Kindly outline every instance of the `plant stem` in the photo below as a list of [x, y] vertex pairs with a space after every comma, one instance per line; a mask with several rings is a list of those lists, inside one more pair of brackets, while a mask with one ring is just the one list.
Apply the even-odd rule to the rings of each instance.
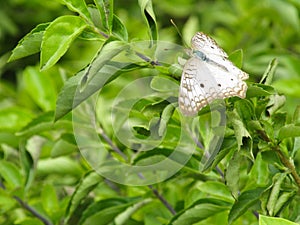
[[51, 221], [48, 220], [39, 213], [33, 208], [31, 207], [21, 199], [19, 197], [15, 196], [14, 197], [14, 198], [22, 207], [28, 211], [33, 215], [40, 220], [46, 225], [53, 225]]
[[277, 153], [279, 156], [282, 163], [291, 171], [291, 175], [292, 175], [298, 187], [298, 191], [300, 194], [300, 179], [299, 175], [298, 175], [294, 165], [288, 160], [282, 152], [279, 147], [275, 147], [274, 149]]
[[[125, 160], [127, 160], [128, 159], [126, 155], [115, 145], [114, 144], [110, 138], [106, 135], [103, 129], [99, 126], [98, 132], [103, 139], [110, 145], [113, 150], [117, 153]], [[174, 209], [166, 199], [159, 193], [157, 189], [156, 189], [151, 185], [147, 185], [148, 187], [153, 193], [172, 214], [175, 215], [176, 213], [176, 211]], [[139, 175], [141, 178], [142, 180], [142, 175], [139, 174]]]
[[[291, 174], [293, 177], [298, 187], [298, 191], [300, 194], [300, 178], [297, 172], [295, 167], [294, 167], [293, 163], [291, 163], [289, 159], [284, 155], [278, 145], [277, 145], [272, 148], [278, 155], [280, 159], [284, 166], [285, 166], [290, 170]], [[262, 139], [269, 143], [273, 143], [264, 131], [260, 130], [256, 131], [261, 135]]]

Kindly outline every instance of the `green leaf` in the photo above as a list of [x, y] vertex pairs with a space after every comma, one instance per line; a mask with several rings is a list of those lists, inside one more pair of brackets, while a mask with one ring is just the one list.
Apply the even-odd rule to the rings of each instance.
[[42, 176], [52, 174], [67, 175], [76, 177], [80, 177], [82, 174], [82, 169], [78, 163], [78, 162], [66, 157], [60, 157], [54, 159], [50, 158], [44, 159], [40, 159], [38, 164], [37, 167], [37, 173]]
[[30, 122], [32, 118], [32, 114], [29, 112], [23, 107], [24, 108], [18, 107], [10, 107], [8, 108], [0, 109], [0, 130], [3, 131], [17, 131], [21, 129], [23, 127], [29, 122]]
[[271, 115], [272, 115], [285, 104], [286, 100], [286, 97], [284, 95], [280, 95], [277, 94], [270, 96], [270, 100], [267, 106], [268, 109], [267, 110], [270, 116]]
[[298, 105], [295, 110], [293, 116], [293, 124], [297, 125], [298, 127], [300, 124], [300, 105]]
[[165, 107], [162, 113], [159, 125], [158, 131], [158, 135], [162, 137], [165, 133], [167, 128], [167, 125], [174, 112], [175, 108], [172, 104], [169, 104], [169, 105]]
[[51, 157], [53, 157], [53, 158], [65, 155], [68, 155], [74, 152], [79, 151], [74, 139], [74, 142], [70, 142], [68, 139], [71, 137], [73, 140], [74, 136], [70, 134], [64, 134], [63, 136], [59, 138], [59, 139], [54, 145], [51, 151]]
[[59, 17], [52, 22], [46, 29], [43, 38], [41, 48], [41, 69], [44, 70], [49, 68], [52, 66], [63, 56], [70, 46], [71, 43], [75, 40], [77, 36], [81, 34], [83, 30], [88, 26], [80, 17], [76, 16], [67, 16], [63, 16]]
[[228, 121], [232, 123], [235, 132], [236, 140], [237, 138], [238, 148], [243, 145], [243, 138], [251, 138], [250, 134], [249, 133], [246, 128], [245, 128], [243, 123], [240, 118], [236, 110], [235, 110], [231, 112], [228, 112]]
[[249, 208], [258, 202], [260, 196], [264, 190], [264, 188], [258, 188], [250, 190], [249, 190], [242, 193], [241, 194], [238, 198], [234, 205], [232, 207], [229, 214], [228, 219], [228, 223], [231, 224], [239, 217], [245, 213]]
[[30, 96], [35, 102], [43, 111], [47, 111], [54, 110], [55, 106], [56, 96], [57, 96], [55, 83], [48, 73], [46, 73], [40, 72], [38, 68], [34, 67], [27, 67], [24, 71], [23, 78], [25, 87]]
[[151, 199], [147, 198], [143, 200], [142, 201], [135, 204], [130, 207], [129, 207], [124, 211], [117, 216], [116, 217], [114, 220], [115, 221], [115, 225], [125, 225], [128, 220], [129, 220], [131, 215], [134, 214], [134, 213], [145, 205], [151, 202], [153, 200]]
[[75, 12], [77, 13], [87, 21], [91, 21], [91, 17], [85, 2], [84, 0], [60, 0], [61, 3], [67, 6], [70, 10]]
[[43, 23], [45, 24], [40, 24], [36, 27], [29, 33], [26, 36], [20, 40], [18, 44], [14, 49], [8, 61], [9, 62], [40, 52], [42, 40], [45, 30], [49, 25], [51, 23]]
[[166, 92], [164, 93], [173, 92], [175, 95], [177, 91], [178, 92], [179, 87], [177, 83], [174, 82], [174, 79], [171, 79], [169, 76], [160, 75], [153, 77], [153, 78], [150, 85], [153, 90], [160, 92]]
[[100, 13], [101, 17], [102, 24], [104, 28], [108, 30], [109, 33], [111, 33], [113, 25], [114, 16], [113, 7], [114, 9], [113, 0], [94, 0], [95, 3]]
[[114, 221], [115, 218], [123, 212], [126, 211], [124, 210], [134, 204], [138, 200], [135, 198], [130, 199], [120, 198], [113, 198], [109, 199], [101, 200], [93, 204], [87, 209], [85, 211], [80, 221], [80, 224], [85, 225], [95, 224], [100, 225], [105, 225], [109, 224]]
[[236, 151], [230, 160], [226, 171], [225, 178], [227, 184], [231, 192], [233, 197], [236, 199], [238, 198], [239, 190], [240, 171], [240, 170], [242, 159], [243, 158], [241, 154], [237, 151]]
[[174, 217], [172, 219], [168, 224], [171, 225], [182, 225], [193, 224], [200, 221], [204, 220], [211, 216], [213, 216], [216, 214], [229, 209], [230, 205], [228, 202], [216, 199], [211, 198], [209, 199], [201, 199], [195, 202], [193, 205], [186, 209], [181, 212]]
[[276, 68], [278, 64], [278, 62], [276, 58], [275, 58], [269, 63], [268, 67], [264, 73], [259, 83], [269, 85], [272, 83]]
[[258, 153], [256, 157], [253, 165], [248, 176], [248, 180], [245, 188], [243, 189], [252, 189], [258, 187], [263, 187], [267, 185], [269, 181], [269, 170], [268, 163], [262, 159], [262, 157], [261, 153]]
[[214, 198], [223, 200], [227, 202], [233, 202], [234, 200], [228, 188], [224, 183], [213, 181], [206, 181], [197, 186], [197, 189], [202, 192], [207, 194], [210, 196], [214, 197]]
[[[151, 41], [159, 39], [158, 38], [158, 30], [156, 21], [155, 14], [153, 10], [152, 1], [150, 0], [139, 0], [139, 7], [140, 5], [142, 15], [147, 24]], [[152, 41], [151, 44], [153, 44]]]
[[16, 165], [11, 162], [9, 162], [2, 160], [0, 160], [0, 171], [1, 171], [0, 175], [6, 182], [5, 184], [7, 188], [13, 189], [22, 187], [23, 182], [23, 178], [20, 172], [21, 172], [20, 169], [15, 166]]
[[275, 213], [274, 213], [277, 201], [281, 190], [281, 186], [283, 182], [287, 175], [286, 173], [280, 173], [282, 174], [277, 173], [273, 178], [273, 183], [271, 191], [269, 197], [266, 207], [270, 216], [275, 216]]
[[125, 26], [119, 18], [118, 18], [115, 14], [113, 18], [112, 33], [119, 38], [124, 41], [128, 41], [128, 34], [127, 30]]
[[80, 84], [81, 88], [80, 88], [82, 93], [83, 91], [89, 83], [91, 79], [93, 79], [94, 76], [98, 74], [102, 67], [110, 61], [117, 55], [121, 52], [124, 51], [127, 46], [127, 44], [121, 41], [113, 41], [109, 39], [101, 47], [96, 54], [96, 55], [89, 66], [85, 69], [85, 73], [82, 79]]
[[96, 73], [90, 80], [89, 84], [81, 92], [81, 83], [86, 73], [83, 71], [79, 72], [76, 76], [70, 78], [65, 84], [63, 88], [58, 97], [56, 105], [55, 120], [57, 120], [65, 115], [78, 105], [89, 97], [96, 92], [106, 84], [110, 82], [121, 74], [125, 72], [141, 68], [143, 67], [136, 64], [121, 63], [117, 63], [109, 63]]
[[54, 188], [53, 185], [47, 184], [43, 187], [42, 191], [42, 195], [41, 197], [43, 208], [47, 213], [51, 215], [52, 214], [57, 210], [59, 209], [58, 199]]
[[229, 55], [229, 59], [239, 68], [241, 68], [243, 63], [243, 53], [242, 49], [238, 49], [240, 50], [237, 50], [233, 52]]
[[274, 92], [274, 88], [272, 86], [262, 85], [254, 84], [248, 87], [246, 95], [247, 95], [247, 99], [254, 97], [259, 97], [272, 95]]
[[278, 139], [281, 140], [286, 139], [284, 138], [299, 137], [300, 135], [300, 126], [296, 126], [292, 124], [287, 124], [289, 125], [286, 125], [279, 130]]
[[84, 176], [74, 192], [70, 201], [68, 207], [66, 211], [66, 221], [69, 221], [73, 215], [73, 214], [75, 211], [80, 205], [83, 199], [85, 199], [90, 192], [97, 186], [102, 179], [96, 172], [89, 172]]
[[295, 223], [286, 219], [274, 217], [268, 217], [263, 215], [259, 215], [259, 225], [298, 225], [298, 223]]
[[22, 129], [18, 132], [17, 131], [16, 135], [21, 136], [26, 136], [27, 138], [33, 135], [42, 133], [43, 131], [52, 130], [54, 127], [53, 112], [47, 112], [35, 118]]

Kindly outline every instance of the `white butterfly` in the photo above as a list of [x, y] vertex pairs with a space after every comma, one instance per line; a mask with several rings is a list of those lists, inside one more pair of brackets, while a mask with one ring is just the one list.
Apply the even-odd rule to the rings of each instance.
[[192, 49], [191, 54], [191, 58], [186, 62], [184, 66], [181, 80], [179, 98], [178, 100], [180, 109], [182, 113], [188, 116], [192, 116], [196, 114], [205, 106], [216, 99], [223, 99], [228, 97], [237, 96], [241, 98], [244, 98], [246, 94], [247, 86], [243, 80], [248, 79], [248, 74], [244, 72], [235, 66], [234, 66], [232, 62], [228, 60], [228, 56], [217, 44], [212, 38], [201, 32], [197, 32], [193, 37], [191, 41], [191, 45]]

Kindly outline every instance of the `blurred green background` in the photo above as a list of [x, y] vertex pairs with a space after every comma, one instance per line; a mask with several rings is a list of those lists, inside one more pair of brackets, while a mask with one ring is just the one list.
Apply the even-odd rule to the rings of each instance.
[[[202, 31], [212, 36], [226, 52], [230, 53], [237, 49], [242, 49], [244, 53], [244, 62], [243, 69], [249, 73], [251, 82], [258, 82], [266, 69], [268, 64], [273, 58], [277, 58], [279, 63], [273, 85], [282, 93], [286, 95], [287, 101], [286, 109], [292, 109], [299, 103], [300, 93], [300, 24], [299, 19], [300, 1], [295, 0], [175, 0], [154, 0], [153, 4], [159, 27], [159, 39], [179, 44], [183, 43], [169, 19], [173, 19], [183, 34], [184, 41], [189, 43], [190, 37], [197, 31]], [[17, 76], [26, 66], [38, 64], [39, 54], [6, 64], [11, 51], [17, 44], [19, 40], [38, 24], [52, 21], [60, 15], [71, 14], [69, 10], [57, 1], [21, 0], [8, 0], [1, 3], [0, 14], [0, 74], [2, 82], [8, 82], [14, 86], [18, 85]], [[130, 39], [147, 40], [147, 29], [142, 18], [137, 1], [132, 0], [126, 1], [116, 0], [114, 4], [115, 12], [125, 24], [128, 30]], [[96, 52], [99, 44], [78, 40], [59, 63], [61, 67], [65, 61], [72, 62], [70, 70], [70, 76], [86, 65], [91, 56]]]

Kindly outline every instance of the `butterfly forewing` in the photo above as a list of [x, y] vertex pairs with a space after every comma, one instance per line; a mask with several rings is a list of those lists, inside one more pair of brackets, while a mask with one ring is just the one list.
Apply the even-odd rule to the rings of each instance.
[[233, 65], [233, 63], [227, 59], [227, 54], [217, 45], [215, 41], [206, 35], [198, 31], [192, 39], [192, 43], [193, 53], [191, 57], [184, 66], [181, 81], [179, 97], [179, 102], [180, 110], [186, 115], [194, 115], [205, 106], [215, 99], [221, 99], [234, 96], [244, 98], [247, 89], [247, 85], [243, 80], [248, 79], [248, 74]]

